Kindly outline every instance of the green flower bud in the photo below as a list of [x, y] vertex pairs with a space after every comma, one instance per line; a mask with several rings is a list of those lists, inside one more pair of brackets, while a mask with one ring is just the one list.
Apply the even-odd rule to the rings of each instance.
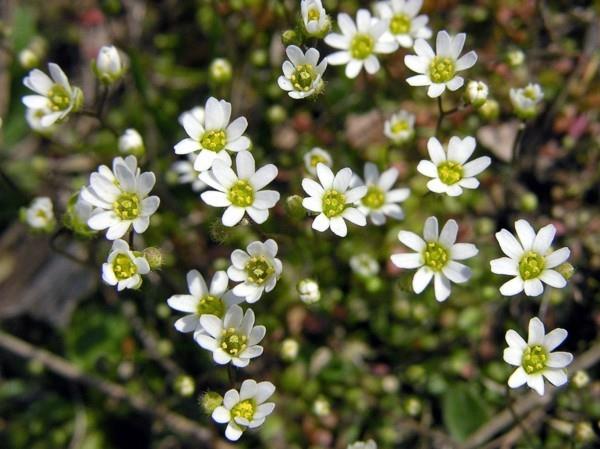
[[280, 124], [287, 119], [287, 113], [285, 108], [280, 105], [273, 105], [267, 109], [267, 118], [270, 123], [276, 125]]
[[562, 264], [556, 269], [566, 280], [569, 280], [573, 275], [575, 271], [574, 267], [570, 264], [570, 263], [566, 262]]
[[582, 370], [576, 371], [572, 378], [572, 382], [575, 387], [580, 389], [583, 388], [589, 384], [590, 380], [590, 378], [586, 371]]
[[306, 212], [302, 204], [303, 199], [298, 195], [292, 195], [287, 198], [285, 203], [285, 207], [287, 212], [290, 217], [298, 221], [302, 219], [306, 216]]
[[465, 94], [467, 101], [471, 104], [476, 108], [481, 107], [486, 101], [488, 97], [489, 90], [487, 85], [481, 81], [470, 81], [467, 85]]
[[19, 52], [18, 57], [19, 62], [22, 68], [27, 69], [31, 69], [38, 66], [40, 63], [40, 59], [36, 53], [29, 48], [26, 48]]
[[191, 396], [195, 390], [195, 383], [192, 377], [185, 375], [180, 375], [175, 379], [174, 386], [175, 391], [181, 396], [186, 397]]
[[223, 58], [217, 58], [212, 61], [209, 68], [209, 73], [210, 79], [214, 82], [218, 84], [223, 84], [227, 83], [231, 80], [232, 76], [232, 68], [231, 63], [227, 60]]
[[419, 416], [422, 411], [422, 402], [416, 397], [410, 397], [405, 399], [403, 403], [403, 408], [405, 412], [409, 415], [413, 417]]
[[221, 405], [223, 401], [223, 397], [219, 394], [213, 391], [208, 391], [201, 396], [200, 400], [200, 404], [203, 412], [208, 415], [212, 414], [215, 409]]
[[288, 361], [292, 361], [296, 359], [298, 354], [299, 349], [299, 345], [297, 341], [291, 338], [287, 338], [282, 342], [280, 351], [280, 355], [283, 360]]
[[143, 256], [147, 261], [149, 265], [151, 270], [156, 270], [161, 268], [164, 263], [164, 258], [159, 248], [153, 247], [148, 247], [143, 250]]
[[575, 424], [574, 435], [577, 442], [583, 443], [587, 443], [595, 440], [596, 436], [591, 424], [588, 422], [580, 422]]
[[520, 208], [525, 212], [533, 212], [537, 209], [539, 204], [537, 196], [533, 192], [528, 192], [521, 196], [520, 201]]
[[251, 59], [252, 64], [258, 67], [262, 67], [266, 65], [268, 61], [268, 54], [266, 50], [262, 49], [257, 49], [252, 52], [250, 56], [250, 61]]
[[318, 416], [321, 417], [327, 416], [331, 414], [331, 406], [329, 401], [325, 397], [321, 396], [314, 401], [312, 408], [313, 413]]
[[525, 55], [523, 51], [519, 49], [512, 49], [506, 53], [505, 59], [508, 65], [514, 68], [519, 66], [522, 65], [525, 60]]
[[301, 41], [300, 37], [296, 31], [290, 29], [285, 31], [282, 35], [282, 41], [283, 45], [287, 46], [292, 45], [300, 45]]
[[499, 103], [495, 99], [489, 98], [477, 109], [479, 116], [488, 121], [492, 121], [497, 119], [499, 115], [500, 111]]

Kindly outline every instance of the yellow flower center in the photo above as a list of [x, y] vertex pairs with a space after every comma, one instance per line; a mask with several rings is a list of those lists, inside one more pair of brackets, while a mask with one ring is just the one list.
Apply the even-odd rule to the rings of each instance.
[[365, 59], [371, 55], [374, 47], [374, 39], [370, 35], [361, 33], [357, 33], [352, 39], [350, 46], [350, 50], [351, 56], [355, 59]]
[[270, 276], [275, 273], [275, 270], [271, 264], [266, 257], [262, 256], [252, 256], [246, 263], [244, 269], [247, 274], [247, 278], [248, 282], [259, 285], [261, 285], [266, 282], [269, 277]]
[[70, 104], [71, 100], [68, 92], [65, 87], [59, 84], [54, 84], [47, 93], [47, 97], [49, 101], [49, 106], [51, 110], [55, 112], [60, 111], [67, 109]]
[[310, 8], [307, 13], [308, 21], [318, 21], [320, 17], [320, 13], [318, 9], [319, 8]]
[[252, 186], [248, 181], [244, 180], [237, 180], [229, 190], [227, 195], [230, 202], [234, 205], [240, 207], [248, 207], [252, 205], [254, 201], [254, 190]]
[[441, 271], [442, 269], [447, 263], [449, 259], [449, 254], [447, 249], [437, 242], [428, 242], [423, 253], [424, 262], [426, 266], [430, 267], [433, 271]]
[[291, 82], [295, 90], [300, 91], [307, 92], [313, 87], [313, 83], [318, 76], [316, 71], [313, 65], [309, 64], [303, 64], [297, 66], [295, 71], [291, 77]]
[[322, 205], [323, 213], [329, 218], [338, 216], [343, 213], [346, 207], [346, 196], [339, 191], [332, 189], [325, 192], [322, 198]]
[[385, 204], [385, 195], [382, 189], [376, 186], [369, 186], [366, 195], [362, 199], [362, 203], [369, 208], [374, 210], [378, 209]]
[[396, 134], [406, 131], [410, 128], [408, 122], [404, 120], [399, 120], [394, 123], [391, 128], [392, 132]]
[[200, 142], [202, 147], [212, 151], [217, 152], [221, 151], [225, 146], [227, 142], [227, 138], [225, 130], [209, 130], [203, 134]]
[[140, 200], [137, 194], [133, 193], [126, 192], [121, 194], [113, 204], [113, 209], [116, 215], [122, 220], [132, 220], [136, 218], [140, 215], [141, 211], [140, 206]]
[[204, 295], [200, 300], [197, 306], [196, 314], [199, 316], [206, 314], [214, 315], [220, 318], [224, 317], [225, 309], [225, 305], [221, 299], [215, 296], [209, 295]]
[[246, 335], [241, 334], [234, 328], [228, 328], [223, 331], [221, 337], [219, 344], [221, 348], [228, 354], [233, 357], [237, 356], [241, 353], [247, 348], [248, 338]]
[[533, 251], [527, 251], [521, 258], [519, 262], [519, 271], [520, 275], [523, 280], [528, 280], [533, 279], [539, 277], [544, 269], [545, 265], [545, 258], [539, 254]]
[[116, 277], [119, 281], [127, 279], [133, 277], [137, 272], [137, 267], [131, 258], [126, 254], [118, 254], [113, 261], [112, 264], [113, 271]]
[[399, 13], [394, 15], [390, 22], [389, 28], [391, 33], [395, 35], [404, 34], [410, 33], [411, 25], [411, 20], [409, 16], [403, 13]]
[[443, 57], [435, 56], [429, 66], [429, 71], [430, 79], [435, 83], [444, 83], [450, 81], [454, 77], [455, 73], [455, 61], [448, 57]]
[[438, 175], [440, 179], [444, 184], [448, 185], [452, 185], [458, 182], [462, 179], [463, 175], [463, 168], [461, 164], [451, 161], [446, 161], [437, 166]]
[[256, 408], [255, 402], [251, 398], [246, 400], [242, 401], [237, 404], [232, 408], [231, 412], [232, 418], [243, 418], [249, 421], [252, 421]]
[[523, 368], [527, 374], [533, 374], [538, 373], [542, 371], [546, 368], [546, 364], [548, 359], [548, 354], [546, 350], [543, 346], [539, 345], [533, 345], [527, 347], [523, 354], [521, 363]]
[[327, 165], [328, 161], [325, 157], [321, 156], [322, 155], [314, 154], [316, 155], [312, 155], [310, 159], [310, 166], [316, 168], [316, 167], [318, 164], [319, 163], [323, 163]]

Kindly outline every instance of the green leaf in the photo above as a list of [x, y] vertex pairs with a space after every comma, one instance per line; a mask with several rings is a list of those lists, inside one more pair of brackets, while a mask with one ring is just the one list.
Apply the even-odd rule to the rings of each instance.
[[446, 427], [452, 436], [458, 440], [463, 441], [483, 424], [487, 421], [489, 415], [489, 411], [486, 406], [475, 386], [465, 383], [461, 383], [450, 386], [443, 397], [442, 405], [443, 419]]

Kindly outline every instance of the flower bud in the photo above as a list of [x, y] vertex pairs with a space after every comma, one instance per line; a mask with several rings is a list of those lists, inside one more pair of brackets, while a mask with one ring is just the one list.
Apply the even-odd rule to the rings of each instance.
[[506, 63], [513, 68], [517, 67], [521, 65], [522, 65], [525, 60], [525, 55], [523, 51], [519, 49], [513, 49], [506, 53]]
[[595, 440], [596, 436], [591, 424], [587, 422], [580, 422], [575, 425], [574, 434], [576, 441], [582, 443], [587, 443]]
[[319, 286], [317, 282], [309, 278], [307, 278], [302, 280], [298, 283], [297, 288], [300, 298], [304, 303], [308, 304], [312, 304], [319, 301], [321, 296]]
[[164, 262], [164, 258], [159, 248], [153, 247], [148, 247], [143, 250], [143, 256], [147, 261], [149, 265], [151, 270], [155, 270], [159, 269], [163, 266]]
[[539, 84], [531, 83], [524, 88], [510, 89], [510, 99], [516, 115], [521, 119], [526, 120], [534, 118], [539, 112], [539, 108], [544, 96], [544, 92]]
[[22, 68], [27, 69], [31, 69], [38, 66], [40, 63], [40, 59], [36, 53], [29, 48], [26, 48], [19, 52], [18, 57], [19, 62]]
[[566, 262], [562, 264], [556, 269], [566, 280], [569, 280], [573, 275], [575, 271], [574, 267], [570, 264], [570, 263]]
[[179, 375], [175, 380], [174, 387], [175, 391], [182, 397], [189, 397], [194, 393], [195, 389], [195, 383], [192, 377], [185, 375]]
[[209, 73], [210, 79], [214, 82], [218, 84], [223, 84], [227, 83], [231, 80], [232, 76], [232, 67], [229, 61], [223, 58], [216, 58], [211, 62], [209, 69]]
[[208, 415], [212, 414], [213, 411], [223, 403], [223, 397], [219, 394], [213, 391], [208, 391], [201, 396], [200, 400], [200, 404], [203, 411], [205, 413]]
[[537, 196], [533, 192], [529, 192], [522, 195], [520, 199], [520, 207], [523, 211], [528, 212], [532, 212], [536, 210], [539, 204]]
[[485, 103], [487, 99], [489, 94], [489, 90], [487, 85], [481, 81], [471, 81], [467, 84], [466, 91], [466, 97], [468, 102], [476, 108], [481, 107]]
[[577, 370], [572, 377], [572, 382], [575, 387], [580, 389], [583, 388], [589, 384], [590, 380], [590, 378], [587, 372], [583, 370]]
[[145, 148], [143, 140], [140, 134], [134, 129], [131, 128], [126, 130], [124, 134], [119, 137], [118, 145], [120, 153], [132, 154], [138, 157], [142, 156], [145, 152]]
[[289, 216], [297, 220], [301, 220], [306, 216], [306, 212], [302, 204], [303, 198], [297, 195], [292, 195], [287, 198], [285, 204], [285, 208]]
[[110, 46], [103, 46], [99, 51], [97, 58], [93, 67], [96, 75], [101, 82], [105, 84], [112, 84], [121, 79], [125, 72], [125, 68], [120, 54], [118, 49], [112, 45]]
[[34, 231], [45, 233], [50, 233], [55, 229], [56, 222], [53, 210], [53, 205], [49, 197], [38, 197], [33, 200], [28, 208], [22, 208], [20, 211], [20, 219]]
[[327, 416], [331, 414], [331, 406], [329, 401], [325, 398], [321, 396], [314, 401], [312, 408], [314, 414], [320, 417]]
[[273, 105], [267, 109], [267, 118], [270, 123], [276, 125], [281, 124], [287, 117], [287, 113], [285, 109], [280, 105]]
[[280, 355], [283, 360], [287, 361], [291, 361], [295, 360], [298, 354], [299, 349], [299, 345], [297, 341], [291, 338], [287, 338], [282, 342], [280, 351]]
[[477, 110], [480, 116], [484, 119], [488, 121], [492, 121], [497, 119], [499, 115], [500, 111], [499, 103], [494, 99], [488, 98]]
[[79, 236], [88, 238], [93, 236], [98, 232], [92, 229], [86, 224], [91, 216], [93, 210], [93, 206], [82, 199], [80, 194], [74, 194], [69, 200], [67, 204], [67, 209], [62, 218], [63, 224], [69, 229]]
[[300, 38], [297, 33], [293, 30], [290, 29], [285, 31], [282, 35], [282, 42], [284, 46], [294, 45], [298, 45], [301, 43]]

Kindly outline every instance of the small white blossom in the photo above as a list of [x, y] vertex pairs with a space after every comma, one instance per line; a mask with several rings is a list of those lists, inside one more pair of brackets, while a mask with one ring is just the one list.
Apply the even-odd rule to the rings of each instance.
[[237, 441], [245, 430], [256, 428], [263, 424], [266, 417], [272, 413], [275, 407], [274, 402], [265, 402], [271, 397], [275, 391], [275, 386], [270, 382], [266, 381], [257, 383], [255, 380], [250, 379], [243, 382], [239, 391], [232, 389], [226, 392], [223, 399], [223, 404], [215, 409], [212, 414], [212, 418], [219, 423], [228, 423], [225, 433], [226, 438], [232, 441]]
[[392, 115], [388, 120], [384, 121], [384, 135], [397, 144], [403, 144], [413, 139], [415, 132], [414, 128], [415, 120], [415, 116], [407, 111], [402, 110]]
[[201, 316], [206, 315], [213, 315], [219, 318], [223, 318], [226, 312], [232, 305], [238, 304], [244, 300], [233, 294], [228, 288], [229, 279], [225, 271], [217, 271], [214, 275], [208, 288], [203, 276], [196, 270], [190, 270], [187, 275], [187, 281], [189, 294], [177, 294], [170, 297], [167, 301], [168, 305], [175, 310], [187, 313], [188, 314], [177, 320], [174, 325], [177, 330], [184, 333], [191, 332], [195, 335], [199, 333], [206, 333], [200, 321]]
[[330, 19], [322, 5], [322, 0], [301, 0], [301, 9], [302, 21], [306, 34], [312, 37], [321, 37], [331, 29], [331, 23]]
[[209, 314], [200, 315], [200, 322], [204, 332], [196, 332], [193, 337], [201, 347], [212, 352], [215, 363], [222, 365], [230, 363], [238, 367], [244, 367], [248, 365], [251, 359], [260, 356], [263, 352], [263, 347], [257, 344], [265, 337], [266, 330], [265, 326], [254, 326], [255, 318], [254, 312], [249, 308], [245, 313], [239, 305], [232, 305], [226, 312], [223, 317]]
[[83, 100], [82, 90], [77, 87], [71, 86], [67, 77], [60, 67], [56, 64], [50, 62], [48, 66], [52, 79], [39, 69], [35, 69], [30, 72], [28, 76], [24, 78], [23, 82], [26, 87], [34, 91], [38, 95], [28, 95], [23, 97], [22, 101], [26, 107], [38, 111], [38, 114], [43, 114], [40, 119], [40, 125], [45, 128], [65, 119], [70, 112], [75, 112], [81, 107]]
[[447, 152], [435, 137], [430, 138], [427, 145], [429, 154], [431, 160], [421, 160], [416, 168], [422, 175], [432, 178], [427, 184], [429, 190], [436, 193], [444, 193], [450, 196], [458, 196], [462, 194], [464, 189], [475, 189], [479, 186], [479, 182], [475, 177], [488, 167], [491, 163], [491, 157], [483, 156], [468, 162], [476, 147], [476, 142], [474, 138], [469, 136], [462, 139], [453, 135], [449, 140]]
[[330, 228], [334, 234], [343, 237], [347, 235], [347, 226], [344, 220], [347, 220], [357, 225], [366, 226], [366, 218], [357, 208], [351, 206], [365, 196], [368, 190], [367, 186], [360, 186], [349, 189], [353, 174], [351, 168], [345, 168], [339, 171], [334, 175], [331, 169], [320, 162], [317, 166], [317, 176], [320, 183], [308, 178], [302, 179], [302, 187], [309, 196], [303, 199], [303, 206], [310, 211], [319, 213], [312, 223], [312, 229], [322, 232]]
[[445, 30], [437, 33], [436, 46], [436, 53], [424, 39], [415, 40], [414, 49], [417, 55], [406, 55], [404, 61], [408, 68], [420, 74], [407, 79], [408, 84], [412, 86], [428, 86], [428, 96], [432, 98], [439, 97], [447, 88], [451, 91], [455, 91], [462, 87], [464, 79], [456, 74], [473, 66], [477, 60], [476, 52], [471, 51], [460, 57], [466, 38], [466, 34], [460, 33], [452, 37]]
[[298, 355], [299, 349], [300, 347], [298, 342], [292, 338], [286, 338], [281, 345], [280, 354], [283, 360], [292, 361], [296, 359]]
[[300, 298], [305, 304], [312, 304], [317, 302], [320, 300], [321, 296], [319, 285], [315, 280], [308, 278], [302, 280], [298, 283], [297, 288]]
[[174, 162], [171, 168], [178, 176], [178, 182], [181, 184], [191, 184], [191, 187], [194, 192], [199, 192], [207, 188], [207, 184], [200, 179], [200, 172], [194, 168], [194, 162], [197, 156], [194, 152], [187, 155], [187, 160], [181, 160]]
[[320, 162], [331, 168], [333, 162], [330, 154], [326, 151], [319, 147], [315, 147], [307, 152], [303, 157], [306, 170], [312, 175], [316, 175], [316, 167]]
[[230, 123], [231, 111], [231, 103], [211, 97], [207, 100], [204, 110], [204, 114], [199, 114], [197, 110], [183, 114], [181, 119], [184, 128], [189, 137], [176, 144], [174, 148], [176, 154], [186, 154], [198, 151], [200, 152], [195, 161], [195, 169], [199, 171], [210, 170], [215, 160], [220, 160], [231, 166], [231, 158], [228, 152], [238, 152], [246, 150], [250, 147], [250, 140], [243, 135], [247, 127], [248, 123], [245, 117], [239, 117]]
[[305, 98], [322, 91], [324, 85], [322, 76], [327, 66], [327, 60], [325, 59], [319, 63], [319, 52], [314, 48], [309, 48], [304, 54], [298, 46], [291, 45], [286, 48], [286, 53], [289, 60], [284, 61], [282, 67], [284, 76], [279, 76], [278, 81], [280, 88], [286, 91], [291, 98], [298, 99]]
[[119, 152], [127, 154], [142, 155], [145, 150], [143, 139], [137, 130], [130, 128], [125, 131], [124, 134], [119, 137], [118, 144]]
[[570, 256], [570, 248], [564, 247], [552, 252], [551, 246], [556, 232], [555, 226], [551, 224], [546, 225], [536, 233], [532, 226], [525, 220], [521, 219], [515, 222], [515, 227], [519, 240], [507, 230], [503, 229], [495, 235], [502, 250], [507, 257], [496, 259], [490, 262], [492, 273], [513, 276], [511, 280], [503, 284], [500, 288], [500, 293], [506, 296], [512, 296], [524, 291], [527, 296], [537, 296], [543, 293], [544, 288], [542, 282], [556, 288], [564, 288], [567, 283], [564, 277], [555, 268], [565, 262]]
[[140, 173], [135, 156], [129, 156], [124, 159], [120, 157], [113, 159], [113, 170], [102, 164], [90, 177], [90, 184], [82, 190], [81, 197], [96, 208], [88, 221], [88, 225], [91, 229], [98, 230], [108, 229], [106, 235], [107, 239], [112, 240], [122, 237], [132, 225], [136, 233], [144, 233], [148, 227], [151, 215], [155, 213], [161, 200], [156, 196], [148, 196], [155, 183], [155, 175], [151, 172]]
[[347, 446], [347, 449], [377, 449], [377, 444], [372, 440], [367, 440], [366, 442], [360, 441], [358, 441], [354, 443]]
[[113, 243], [107, 262], [102, 265], [102, 278], [108, 284], [113, 286], [116, 285], [119, 292], [125, 289], [136, 289], [140, 287], [142, 282], [141, 275], [149, 273], [150, 269], [148, 262], [144, 257], [136, 255], [130, 248], [127, 242], [118, 238]]
[[112, 84], [121, 78], [125, 71], [124, 64], [118, 49], [114, 46], [110, 45], [111, 46], [103, 46], [98, 53], [95, 65], [95, 71], [100, 81], [106, 84]]
[[362, 214], [369, 217], [374, 225], [383, 225], [386, 221], [386, 215], [395, 219], [401, 219], [405, 217], [402, 209], [398, 203], [405, 201], [409, 197], [410, 191], [408, 188], [391, 189], [398, 178], [399, 173], [397, 169], [392, 167], [380, 174], [376, 165], [368, 161], [364, 167], [364, 183], [356, 174], [351, 185], [365, 185], [367, 188], [367, 192], [355, 205]]
[[269, 239], [264, 242], [254, 241], [248, 245], [246, 251], [238, 249], [234, 250], [231, 255], [231, 259], [232, 265], [228, 268], [227, 273], [231, 281], [240, 283], [231, 290], [235, 295], [243, 297], [249, 303], [253, 303], [259, 300], [263, 293], [272, 291], [276, 284], [282, 272], [282, 264], [280, 260], [276, 258], [278, 247], [276, 241]]
[[23, 210], [22, 214], [23, 216], [23, 221], [32, 229], [44, 231], [50, 231], [55, 227], [56, 222], [54, 214], [52, 201], [47, 197], [35, 197], [32, 201], [29, 207]]
[[379, 264], [375, 258], [371, 255], [366, 253], [362, 253], [352, 256], [349, 261], [349, 264], [353, 272], [359, 275], [359, 276], [368, 277], [376, 275], [380, 269]]
[[540, 105], [544, 97], [543, 91], [540, 85], [535, 83], [530, 83], [524, 88], [511, 88], [509, 93], [511, 102], [517, 116], [523, 119], [529, 119], [534, 117], [538, 114]]
[[255, 162], [251, 153], [243, 150], [236, 155], [236, 173], [225, 163], [220, 160], [215, 161], [212, 170], [200, 173], [200, 179], [214, 189], [201, 194], [201, 198], [209, 205], [215, 207], [226, 207], [222, 217], [222, 224], [231, 228], [241, 221], [246, 212], [256, 223], [263, 223], [267, 220], [270, 208], [273, 208], [280, 198], [279, 192], [272, 190], [261, 190], [267, 185], [273, 181], [277, 175], [278, 171], [276, 165], [268, 164], [255, 171]]
[[546, 334], [542, 321], [535, 316], [529, 322], [528, 339], [527, 343], [514, 329], [507, 331], [505, 337], [508, 347], [504, 350], [503, 358], [506, 363], [518, 367], [508, 379], [509, 388], [517, 388], [526, 384], [540, 395], [544, 395], [544, 377], [554, 385], [558, 387], [568, 383], [566, 368], [573, 360], [572, 354], [568, 352], [552, 352], [566, 339], [568, 332], [564, 329], [558, 328]]
[[405, 48], [411, 48], [414, 43], [414, 39], [420, 38], [425, 39], [429, 39], [432, 34], [431, 30], [426, 26], [429, 20], [426, 15], [418, 15], [422, 6], [423, 0], [390, 0], [376, 3], [376, 10], [380, 18], [386, 20], [389, 24], [387, 32], [384, 35], [384, 39], [395, 40], [401, 46]]
[[380, 63], [376, 55], [391, 53], [398, 49], [398, 42], [381, 39], [388, 27], [388, 21], [373, 18], [369, 10], [365, 9], [359, 9], [356, 16], [356, 24], [347, 13], [339, 13], [337, 22], [342, 34], [336, 33], [330, 33], [325, 37], [325, 41], [329, 46], [341, 50], [331, 54], [326, 58], [331, 65], [346, 65], [345, 73], [348, 78], [355, 78], [363, 68], [370, 74], [376, 73], [380, 68]]
[[489, 88], [484, 82], [480, 81], [476, 81], [472, 80], [467, 83], [466, 92], [466, 97], [468, 102], [477, 108], [481, 107], [486, 101], [488, 98], [489, 92]]
[[399, 231], [398, 238], [404, 245], [417, 252], [413, 253], [401, 253], [392, 255], [391, 260], [397, 267], [407, 269], [418, 269], [413, 278], [412, 285], [414, 292], [418, 294], [424, 290], [433, 278], [434, 282], [435, 296], [437, 301], [445, 301], [451, 293], [451, 282], [458, 283], [465, 283], [471, 278], [471, 271], [468, 267], [456, 261], [471, 258], [477, 254], [478, 250], [473, 244], [465, 243], [455, 243], [458, 231], [458, 225], [455, 220], [449, 219], [438, 234], [438, 220], [434, 217], [429, 217], [426, 221], [424, 227], [423, 238], [414, 233], [406, 231]]

